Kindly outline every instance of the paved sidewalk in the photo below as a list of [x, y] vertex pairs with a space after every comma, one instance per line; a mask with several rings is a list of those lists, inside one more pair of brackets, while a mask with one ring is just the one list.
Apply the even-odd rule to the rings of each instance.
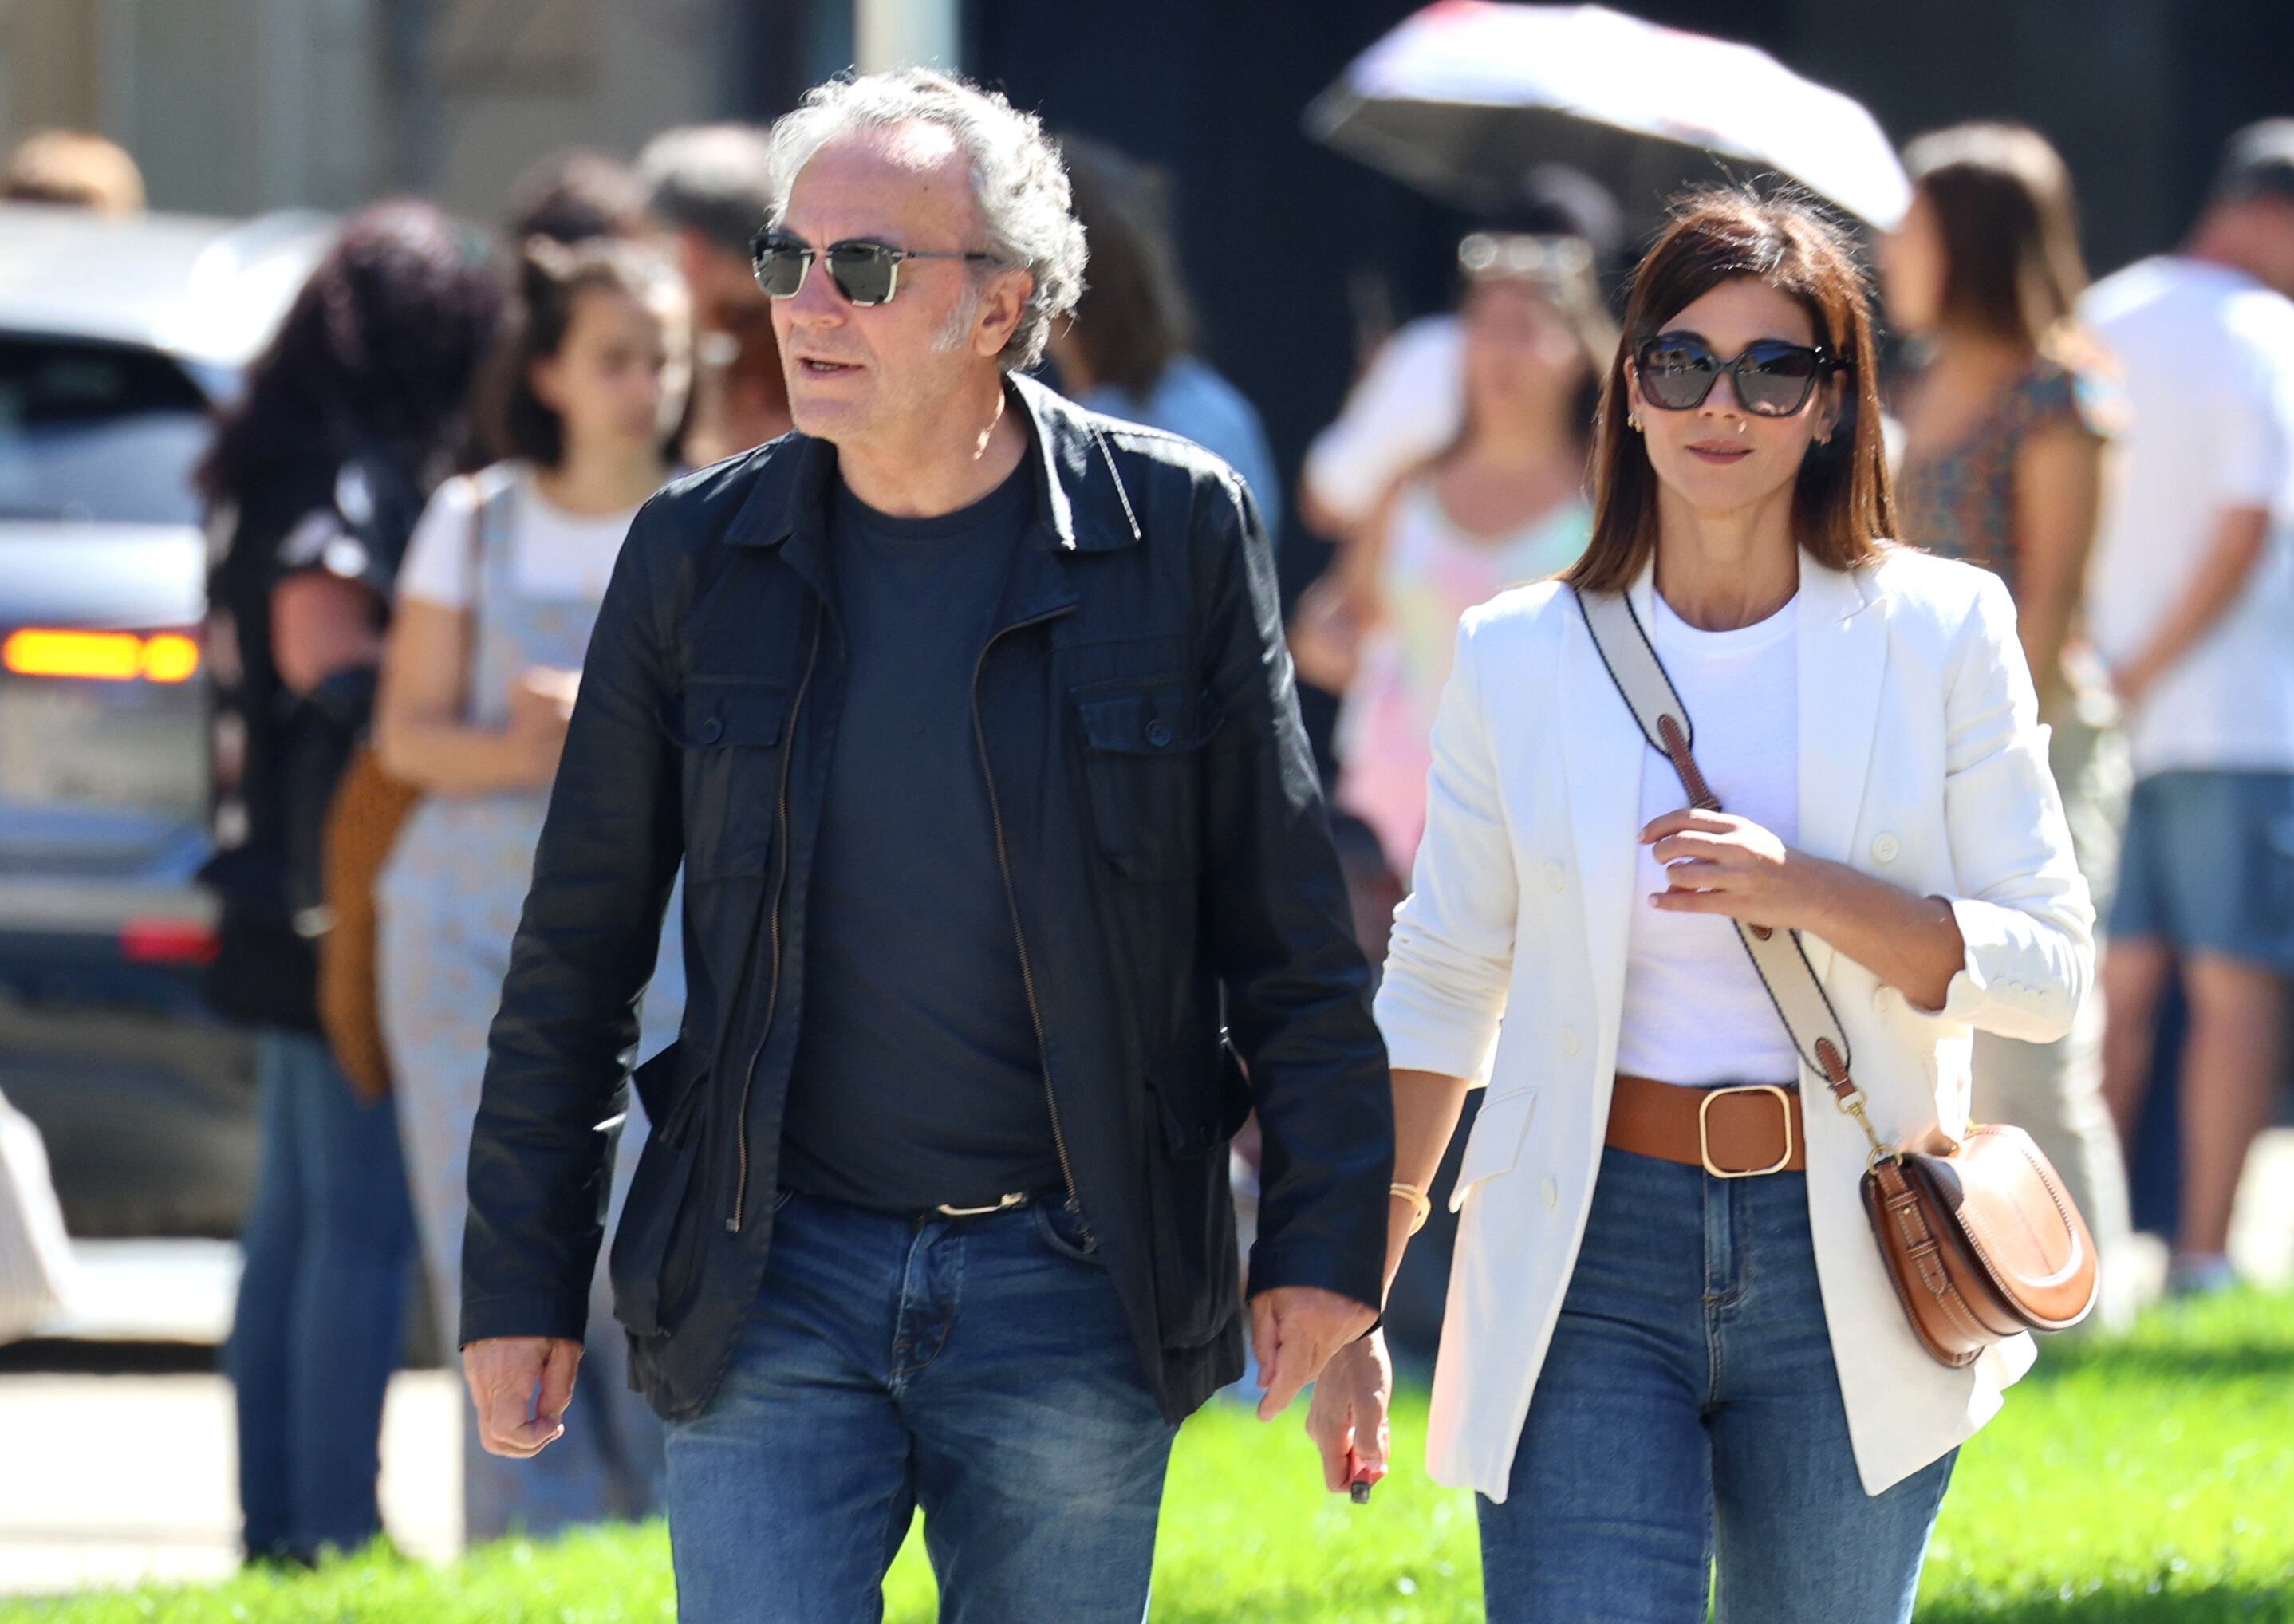
[[[224, 1378], [212, 1375], [122, 1376], [24, 1375], [0, 1377], [0, 1594], [47, 1595], [155, 1581], [207, 1581], [225, 1578], [236, 1569], [238, 1532], [232, 1395]], [[409, 1371], [395, 1376], [386, 1410], [381, 1497], [386, 1526], [402, 1548], [427, 1560], [449, 1561], [460, 1552], [460, 1383], [443, 1371]]]

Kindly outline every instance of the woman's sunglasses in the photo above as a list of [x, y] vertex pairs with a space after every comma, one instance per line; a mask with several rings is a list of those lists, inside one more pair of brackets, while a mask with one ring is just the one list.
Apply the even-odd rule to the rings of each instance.
[[985, 252], [932, 252], [903, 248], [869, 240], [841, 240], [818, 251], [789, 232], [768, 229], [757, 234], [752, 244], [752, 266], [760, 288], [773, 299], [790, 299], [797, 295], [816, 256], [824, 259], [829, 278], [844, 298], [855, 306], [874, 306], [889, 303], [898, 291], [899, 264], [906, 260], [943, 259], [992, 263], [999, 256]]
[[1825, 349], [1767, 339], [1754, 341], [1731, 360], [1723, 362], [1700, 336], [1688, 333], [1664, 333], [1642, 341], [1634, 356], [1643, 397], [1652, 405], [1671, 411], [1692, 410], [1704, 403], [1719, 377], [1729, 374], [1736, 399], [1751, 414], [1779, 418], [1794, 416], [1806, 405], [1821, 377], [1845, 365]]

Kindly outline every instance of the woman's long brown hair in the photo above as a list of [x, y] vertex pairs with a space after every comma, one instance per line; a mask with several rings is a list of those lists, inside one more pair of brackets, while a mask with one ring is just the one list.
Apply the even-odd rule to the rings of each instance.
[[1905, 161], [1918, 194], [1924, 197], [1943, 247], [1945, 267], [1940, 313], [1943, 323], [2039, 349], [2072, 318], [2076, 301], [2087, 285], [2070, 175], [2061, 157], [2042, 136], [2025, 127], [1999, 124], [1967, 124], [1940, 130], [1916, 139], [1906, 149]]
[[1636, 348], [1705, 292], [1737, 277], [1753, 277], [1797, 301], [1809, 312], [1818, 338], [1843, 366], [1839, 418], [1829, 444], [1811, 445], [1797, 475], [1793, 518], [1798, 545], [1819, 564], [1844, 571], [1877, 559], [1893, 532], [1894, 515], [1883, 444], [1867, 281], [1844, 231], [1809, 202], [1731, 190], [1693, 193], [1676, 203], [1671, 223], [1634, 273], [1621, 341], [1605, 379], [1596, 426], [1593, 467], [1595, 513], [1590, 545], [1561, 579], [1585, 591], [1621, 591], [1634, 582], [1654, 555], [1657, 539], [1657, 479], [1640, 436], [1629, 428], [1626, 365]]

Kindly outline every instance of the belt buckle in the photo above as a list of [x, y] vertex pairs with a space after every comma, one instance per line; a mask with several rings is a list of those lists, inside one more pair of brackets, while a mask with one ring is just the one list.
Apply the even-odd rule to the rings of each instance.
[[[1730, 1179], [1768, 1175], [1784, 1170], [1792, 1159], [1794, 1146], [1789, 1096], [1782, 1086], [1774, 1084], [1748, 1084], [1707, 1090], [1700, 1101], [1698, 1119], [1701, 1162], [1705, 1172], [1715, 1178]], [[1774, 1097], [1777, 1103], [1784, 1133], [1784, 1150], [1772, 1165], [1740, 1170], [1728, 1170], [1716, 1165], [1710, 1152], [1708, 1112], [1715, 1099], [1727, 1094], [1764, 1093]]]
[[932, 1209], [939, 1214], [956, 1218], [986, 1215], [1009, 1210], [1025, 1205], [1029, 1198], [1028, 1192], [1011, 1192], [1004, 1195], [997, 1202], [981, 1206], [964, 1207], [943, 1204]]

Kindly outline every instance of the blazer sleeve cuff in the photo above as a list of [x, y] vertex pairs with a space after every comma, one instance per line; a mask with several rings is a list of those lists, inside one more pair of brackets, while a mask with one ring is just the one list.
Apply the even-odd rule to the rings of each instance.
[[1389, 975], [1379, 990], [1373, 1004], [1375, 1019], [1387, 1044], [1390, 1069], [1413, 1070], [1466, 1079], [1473, 1086], [1486, 1085], [1491, 1073], [1501, 1023], [1470, 1011], [1433, 1003], [1422, 998], [1401, 978]]
[[530, 1293], [465, 1300], [460, 1315], [460, 1348], [484, 1339], [511, 1336], [539, 1336], [581, 1342], [584, 1336], [589, 1309], [585, 1296], [566, 1297], [549, 1293]]
[[2032, 1042], [2051, 1042], [2070, 1031], [2074, 1010], [2071, 990], [2061, 985], [2031, 937], [2041, 926], [2016, 911], [1971, 898], [1948, 898], [1965, 945], [1965, 963], [1951, 979], [1941, 1008], [1923, 1011], [1948, 1020]]

